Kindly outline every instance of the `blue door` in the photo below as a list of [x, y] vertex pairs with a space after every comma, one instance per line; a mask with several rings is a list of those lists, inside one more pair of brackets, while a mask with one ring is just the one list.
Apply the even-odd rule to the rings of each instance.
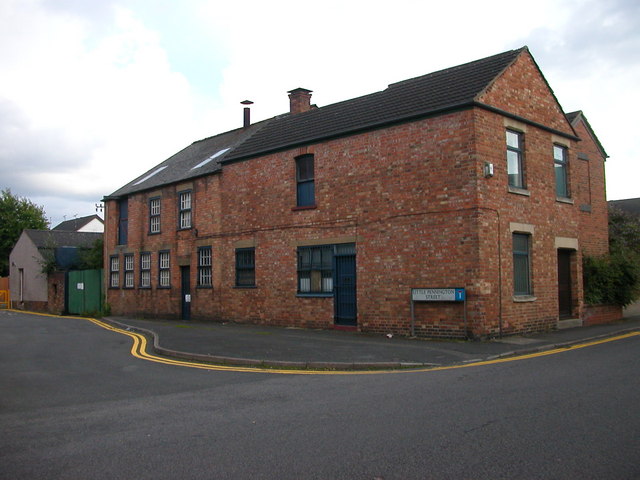
[[356, 293], [356, 266], [355, 255], [337, 255], [335, 258], [335, 274], [336, 278], [335, 293], [335, 322], [339, 325], [356, 325], [357, 314]]

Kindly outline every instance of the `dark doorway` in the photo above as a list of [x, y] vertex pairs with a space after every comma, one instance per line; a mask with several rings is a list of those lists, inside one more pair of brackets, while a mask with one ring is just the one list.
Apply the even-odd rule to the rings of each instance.
[[570, 318], [572, 315], [572, 296], [571, 291], [572, 287], [571, 276], [571, 262], [572, 250], [558, 250], [558, 288], [559, 310], [559, 317], [562, 319]]
[[184, 320], [189, 320], [190, 318], [191, 305], [190, 282], [190, 266], [180, 266], [181, 274], [181, 318]]
[[356, 294], [356, 266], [355, 255], [339, 255], [335, 257], [336, 265], [335, 307], [335, 318], [336, 324], [341, 325], [355, 326], [357, 317]]

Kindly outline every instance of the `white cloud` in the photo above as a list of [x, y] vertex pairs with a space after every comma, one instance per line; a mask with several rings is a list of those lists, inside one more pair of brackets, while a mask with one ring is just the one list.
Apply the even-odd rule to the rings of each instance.
[[[71, 0], [1, 0], [0, 5], [0, 167], [7, 185], [20, 195], [46, 199], [45, 208], [52, 217], [92, 214], [94, 203], [195, 140], [241, 126], [243, 99], [253, 100], [252, 117], [254, 121], [288, 111], [286, 91], [300, 86], [314, 90], [312, 101], [321, 106], [384, 89], [387, 84], [528, 44], [564, 108], [583, 109], [611, 157], [607, 166], [610, 198], [640, 196], [633, 180], [639, 176], [635, 161], [640, 153], [633, 115], [638, 106], [640, 73], [640, 4], [635, 0], [600, 2], [593, 0], [543, 0], [526, 6], [506, 0], [432, 2], [401, 0], [391, 3], [377, 0], [301, 2], [290, 0], [228, 2], [185, 0], [178, 5], [142, 0], [104, 0], [97, 4]], [[71, 211], [74, 199], [90, 211]]]
[[[93, 195], [96, 201], [184, 146], [198, 129], [194, 125], [197, 115], [188, 81], [179, 73], [172, 71], [155, 32], [146, 29], [128, 9], [113, 8], [109, 35], [89, 42], [87, 22], [81, 18], [42, 9], [37, 1], [5, 3], [2, 8], [0, 44], [4, 46], [0, 54], [3, 60], [0, 70], [0, 113], [4, 121], [0, 131], [4, 146], [0, 151], [0, 165], [15, 178], [26, 167], [31, 169], [17, 184], [27, 189], [30, 196], [46, 194], [69, 198]], [[19, 55], [6, 46], [21, 44]]]

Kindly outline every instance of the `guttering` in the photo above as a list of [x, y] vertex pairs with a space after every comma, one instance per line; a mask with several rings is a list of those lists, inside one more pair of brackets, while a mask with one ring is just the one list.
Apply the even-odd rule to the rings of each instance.
[[231, 155], [220, 162], [221, 165], [230, 164], [307, 145], [346, 137], [401, 124], [439, 116], [444, 114], [476, 108], [483, 109], [518, 121], [571, 140], [580, 141], [579, 137], [547, 126], [483, 103], [472, 100], [450, 105], [425, 112], [392, 118], [377, 122], [362, 125], [341, 131], [315, 136], [310, 136], [294, 142], [279, 145], [237, 156]]
[[472, 106], [482, 109], [513, 119], [559, 136], [561, 136], [576, 141], [581, 141], [581, 139], [575, 135], [566, 133], [528, 119], [489, 105], [479, 102], [474, 101]]
[[472, 102], [465, 101], [465, 102], [411, 115], [396, 117], [377, 122], [361, 125], [341, 131], [334, 132], [316, 136], [311, 136], [289, 143], [279, 145], [237, 156], [231, 155], [219, 163], [222, 165], [233, 163], [307, 145], [351, 136], [358, 134], [381, 129], [390, 126], [402, 124], [433, 117], [452, 112], [466, 110], [470, 109], [474, 106]]

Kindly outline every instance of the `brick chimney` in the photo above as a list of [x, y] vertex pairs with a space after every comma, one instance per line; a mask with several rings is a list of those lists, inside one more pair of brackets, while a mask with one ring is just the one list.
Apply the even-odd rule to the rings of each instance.
[[245, 106], [243, 112], [243, 128], [246, 128], [250, 126], [250, 108], [249, 106], [254, 103], [253, 102], [249, 100], [245, 100], [240, 103]]
[[296, 114], [305, 112], [311, 109], [311, 105], [310, 100], [312, 91], [302, 88], [297, 88], [288, 92], [290, 101], [290, 114]]

